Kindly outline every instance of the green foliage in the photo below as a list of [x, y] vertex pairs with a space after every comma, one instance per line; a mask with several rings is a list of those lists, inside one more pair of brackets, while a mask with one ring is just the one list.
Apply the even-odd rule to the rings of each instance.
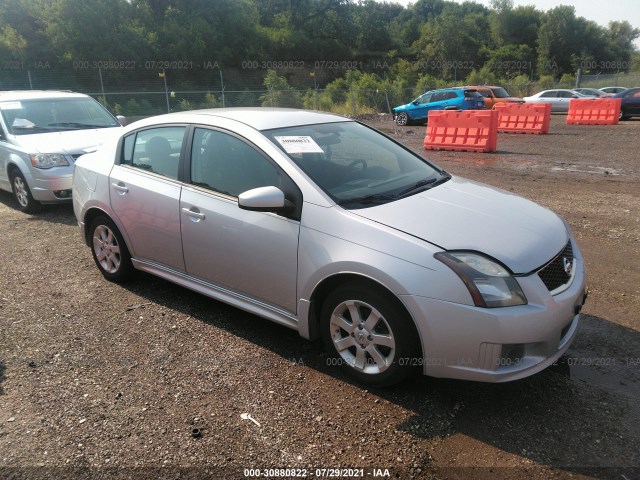
[[193, 103], [190, 101], [186, 99], [181, 99], [178, 103], [178, 108], [175, 110], [180, 111], [185, 111], [192, 110], [195, 108]]
[[554, 88], [556, 86], [556, 82], [553, 76], [551, 75], [542, 75], [537, 82], [537, 86], [539, 90], [546, 90]]
[[[514, 6], [514, 0], [493, 0], [488, 8], [475, 1], [417, 0], [405, 8], [394, 1], [354, 0], [135, 0], [0, 0], [0, 59], [29, 67], [36, 88], [68, 88], [92, 92], [100, 92], [97, 64], [104, 65], [99, 74], [104, 78], [108, 100], [112, 91], [160, 90], [157, 74], [168, 61], [167, 80], [170, 88], [179, 91], [226, 88], [224, 95], [174, 100], [172, 108], [212, 108], [224, 106], [270, 105], [358, 111], [368, 109], [387, 110], [389, 105], [401, 104], [430, 89], [470, 83], [493, 83], [510, 85], [527, 94], [538, 76], [540, 86], [568, 85], [580, 67], [585, 74], [640, 71], [640, 60], [634, 43], [640, 35], [640, 30], [626, 21], [611, 22], [606, 28], [576, 15], [573, 7], [559, 6], [545, 12], [533, 6]], [[114, 104], [114, 110], [130, 115], [160, 113], [166, 110], [162, 97], [153, 94], [145, 101], [138, 97]], [[3, 72], [2, 87], [25, 87], [26, 72]], [[51, 72], [32, 67], [40, 61], [51, 65]], [[123, 62], [136, 65], [134, 70], [118, 68]], [[85, 62], [89, 67], [81, 70], [70, 66]], [[66, 70], [65, 77], [51, 73]], [[142, 77], [149, 83], [140, 88]], [[308, 90], [311, 85], [322, 91]]]
[[208, 92], [205, 96], [204, 101], [200, 104], [199, 108], [217, 108], [221, 106], [221, 102], [218, 101], [218, 100], [212, 93]]
[[303, 103], [303, 99], [300, 93], [290, 86], [286, 78], [282, 76], [278, 76], [275, 70], [269, 70], [264, 78], [263, 85], [268, 91], [260, 97], [261, 105], [265, 107], [302, 108]]

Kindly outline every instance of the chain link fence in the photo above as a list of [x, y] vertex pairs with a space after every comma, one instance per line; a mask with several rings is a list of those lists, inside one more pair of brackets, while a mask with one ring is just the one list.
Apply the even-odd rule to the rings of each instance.
[[640, 86], [640, 73], [627, 73], [619, 72], [621, 73], [607, 74], [602, 74], [582, 75], [580, 78], [580, 87], [599, 88], [617, 86], [630, 88]]
[[[390, 113], [393, 107], [407, 103], [426, 91], [437, 88], [464, 85], [439, 81], [434, 85], [400, 86], [387, 81], [384, 88], [339, 87], [331, 86], [331, 81], [344, 76], [346, 71], [312, 71], [304, 69], [277, 71], [286, 81], [283, 88], [265, 86], [266, 69], [224, 69], [216, 64], [201, 66], [198, 70], [145, 68], [106, 62], [100, 66], [76, 61], [71, 68], [51, 68], [48, 64], [36, 65], [29, 67], [0, 70], [0, 90], [39, 89], [71, 90], [88, 94], [99, 100], [115, 114], [131, 117], [142, 117], [171, 112], [207, 108], [230, 107], [286, 107], [328, 111], [354, 117], [373, 114]], [[545, 89], [557, 87], [571, 88], [575, 86], [522, 81], [517, 83], [502, 84], [512, 96], [524, 97]], [[640, 83], [635, 79], [620, 76], [614, 82]], [[601, 83], [609, 85], [614, 79], [599, 78]], [[592, 82], [591, 76], [582, 76], [582, 83]]]

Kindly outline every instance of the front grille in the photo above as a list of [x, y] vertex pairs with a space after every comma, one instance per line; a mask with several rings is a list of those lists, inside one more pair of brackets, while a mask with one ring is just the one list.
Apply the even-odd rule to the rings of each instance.
[[[550, 292], [570, 282], [574, 265], [573, 264], [573, 251], [571, 241], [569, 241], [563, 250], [550, 262], [537, 272], [539, 276]], [[567, 273], [567, 264], [571, 267]]]

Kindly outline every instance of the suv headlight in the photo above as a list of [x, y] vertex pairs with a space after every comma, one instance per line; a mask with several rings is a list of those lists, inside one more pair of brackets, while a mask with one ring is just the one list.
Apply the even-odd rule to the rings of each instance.
[[471, 252], [438, 252], [433, 256], [450, 268], [461, 278], [468, 290], [476, 306], [488, 308], [521, 305], [526, 304], [527, 300], [517, 281], [510, 272], [496, 261], [477, 253]]
[[61, 154], [47, 153], [31, 154], [30, 156], [32, 165], [36, 168], [42, 169], [46, 169], [58, 166], [68, 166], [69, 164], [65, 156]]

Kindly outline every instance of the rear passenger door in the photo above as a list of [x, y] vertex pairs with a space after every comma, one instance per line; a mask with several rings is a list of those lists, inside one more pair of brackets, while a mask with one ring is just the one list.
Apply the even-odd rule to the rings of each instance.
[[135, 131], [124, 138], [120, 162], [113, 167], [109, 180], [111, 206], [121, 224], [128, 235], [133, 257], [139, 260], [155, 263], [180, 271], [185, 271], [181, 243], [179, 204], [181, 186], [179, 182], [179, 168], [187, 127], [183, 125], [169, 125]]
[[456, 92], [452, 91], [445, 91], [443, 92], [438, 92], [434, 93], [431, 99], [429, 106], [429, 110], [443, 110], [449, 107], [455, 107], [459, 108], [461, 99]]

